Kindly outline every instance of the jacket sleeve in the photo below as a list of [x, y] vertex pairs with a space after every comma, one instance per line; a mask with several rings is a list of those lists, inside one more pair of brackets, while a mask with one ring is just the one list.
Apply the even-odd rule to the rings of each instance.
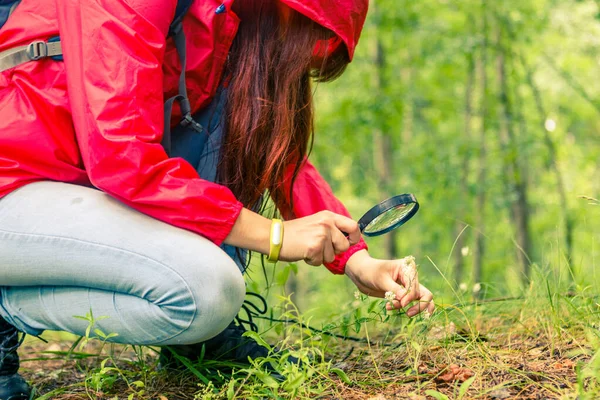
[[[292, 210], [282, 210], [284, 217], [291, 218], [308, 216], [324, 210], [351, 217], [348, 211], [345, 207], [334, 195], [330, 187], [314, 166], [308, 160], [304, 160], [301, 166], [293, 187], [292, 194]], [[345, 266], [349, 258], [357, 251], [368, 248], [362, 236], [360, 242], [350, 247], [347, 251], [336, 256], [335, 260], [331, 263], [325, 263], [325, 265], [333, 274], [343, 274], [345, 270]], [[286, 194], [290, 193], [289, 186], [296, 165], [290, 165], [286, 170], [284, 183], [286, 183], [285, 192]]]
[[61, 38], [73, 121], [84, 165], [93, 185], [137, 210], [175, 226], [195, 232], [219, 244], [227, 237], [243, 206], [228, 188], [200, 179], [194, 168], [181, 158], [168, 158], [160, 144], [163, 132], [163, 85], [162, 65], [168, 28], [175, 11], [176, 0], [56, 0]]

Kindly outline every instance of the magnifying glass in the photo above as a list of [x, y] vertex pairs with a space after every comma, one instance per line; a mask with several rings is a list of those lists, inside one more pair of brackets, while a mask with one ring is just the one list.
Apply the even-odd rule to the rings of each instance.
[[416, 198], [413, 194], [401, 194], [383, 201], [372, 208], [363, 215], [358, 222], [360, 231], [366, 236], [378, 236], [389, 232], [399, 227], [405, 223], [415, 215], [419, 208], [419, 204]]

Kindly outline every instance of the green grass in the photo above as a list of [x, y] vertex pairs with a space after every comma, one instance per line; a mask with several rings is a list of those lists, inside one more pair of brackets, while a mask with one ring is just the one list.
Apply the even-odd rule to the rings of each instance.
[[[506, 281], [502, 285], [482, 284], [479, 292], [460, 287], [448, 277], [450, 258], [441, 268], [428, 258], [420, 260], [420, 278], [436, 295], [437, 310], [429, 320], [419, 317], [408, 319], [400, 312], [386, 313], [383, 300], [354, 295], [355, 289], [348, 279], [332, 277], [325, 269], [293, 265], [262, 268], [255, 264], [247, 278], [248, 289], [268, 297], [270, 319], [257, 319], [262, 334], [253, 338], [268, 347], [277, 346], [279, 355], [253, 361], [251, 366], [223, 364], [208, 360], [190, 360], [182, 373], [170, 373], [158, 368], [158, 348], [116, 345], [97, 339], [75, 337], [64, 333], [50, 332], [44, 335], [49, 344], [30, 337], [21, 349], [22, 373], [34, 385], [39, 399], [312, 399], [514, 399], [600, 399], [600, 294], [593, 265], [576, 268], [577, 280], [557, 253], [552, 263], [532, 267], [532, 278], [528, 287], [519, 287], [519, 275], [509, 268], [505, 271]], [[96, 332], [92, 322], [103, 317], [89, 314], [83, 318], [90, 322], [89, 334], [109, 338], [112, 333]], [[265, 371], [267, 361], [277, 367], [284, 379], [277, 381]], [[303, 360], [302, 367], [286, 362], [289, 355]], [[273, 317], [287, 322], [272, 322]]]
[[[600, 397], [600, 322], [597, 292], [589, 287], [565, 288], [538, 270], [532, 284], [516, 298], [477, 300], [469, 294], [457, 293], [446, 302], [440, 301], [432, 319], [408, 319], [400, 314], [385, 315], [382, 301], [370, 299], [350, 300], [336, 311], [336, 316], [321, 323], [308, 312], [300, 313], [283, 297], [277, 309], [281, 310], [282, 318], [294, 319], [326, 333], [313, 332], [296, 323], [289, 324], [261, 322], [265, 340], [281, 348], [282, 357], [255, 361], [251, 367], [233, 367], [233, 374], [217, 372], [215, 362], [190, 363], [187, 370], [178, 374], [169, 374], [157, 368], [156, 348], [113, 345], [91, 339], [82, 350], [69, 351], [74, 339], [53, 333], [48, 335], [49, 345], [34, 339], [27, 340], [21, 355], [31, 360], [23, 362], [22, 371], [35, 385], [39, 396], [44, 399], [236, 399], [289, 398], [390, 399], [399, 398], [472, 399], [535, 398], [594, 399]], [[277, 381], [264, 371], [264, 362], [275, 362], [286, 381]], [[285, 361], [288, 355], [301, 358], [304, 363], [302, 369]], [[358, 337], [361, 341], [342, 340], [327, 334]]]

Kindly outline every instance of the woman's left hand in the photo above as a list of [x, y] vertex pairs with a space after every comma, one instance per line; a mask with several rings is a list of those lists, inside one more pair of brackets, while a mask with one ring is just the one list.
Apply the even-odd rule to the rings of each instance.
[[403, 308], [415, 301], [419, 302], [406, 311], [407, 316], [412, 317], [425, 310], [430, 314], [434, 311], [433, 295], [428, 289], [419, 283], [417, 270], [414, 264], [406, 263], [402, 260], [383, 260], [372, 258], [365, 249], [352, 254], [346, 265], [346, 274], [355, 284], [361, 292], [370, 296], [385, 298], [386, 292], [394, 292], [395, 300], [387, 304], [387, 310]]

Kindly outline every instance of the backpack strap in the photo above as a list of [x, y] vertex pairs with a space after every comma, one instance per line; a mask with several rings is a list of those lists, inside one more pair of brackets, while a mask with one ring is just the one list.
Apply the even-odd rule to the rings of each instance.
[[175, 31], [181, 24], [185, 15], [191, 6], [193, 0], [178, 0], [176, 7], [175, 14], [170, 26], [169, 29], [168, 37], [175, 36]]
[[4, 27], [3, 26], [7, 21], [10, 16], [14, 11], [19, 4], [21, 0], [0, 0], [0, 28]]
[[[171, 134], [170, 123], [174, 101], [178, 101], [182, 116], [181, 125], [192, 129], [198, 132], [204, 132], [203, 127], [192, 119], [190, 102], [188, 97], [185, 78], [186, 62], [186, 41], [182, 22], [185, 15], [191, 6], [193, 0], [178, 0], [174, 18], [169, 28], [168, 37], [173, 37], [181, 66], [181, 72], [179, 80], [178, 94], [167, 100], [164, 106], [164, 127], [162, 144], [166, 152], [170, 155], [171, 145]], [[35, 41], [27, 45], [8, 50], [0, 53], [0, 72], [14, 67], [24, 62], [40, 60], [49, 57], [57, 61], [62, 61], [62, 50], [59, 36], [50, 39], [46, 42], [42, 41]], [[10, 9], [0, 9], [2, 12], [6, 11], [7, 17], [21, 0], [0, 0], [0, 6], [6, 7], [10, 3]], [[221, 7], [217, 9], [217, 13], [223, 12]]]
[[192, 118], [191, 113], [191, 107], [187, 93], [185, 76], [186, 64], [186, 41], [182, 22], [185, 14], [191, 5], [192, 0], [179, 0], [176, 9], [175, 18], [169, 29], [169, 37], [173, 36], [176, 49], [179, 56], [181, 71], [179, 81], [178, 94], [170, 98], [165, 102], [164, 109], [164, 124], [163, 137], [161, 143], [167, 154], [170, 155], [171, 151], [171, 129], [170, 124], [173, 105], [176, 100], [179, 104], [180, 109], [182, 116], [182, 120], [180, 124], [185, 127], [189, 126], [192, 129], [200, 133], [204, 131], [203, 127]]
[[47, 40], [49, 42], [39, 41], [35, 41], [27, 45], [15, 47], [2, 52], [0, 52], [0, 72], [10, 69], [29, 61], [36, 61], [50, 57], [55, 60], [62, 60], [62, 53], [61, 44], [58, 37]]

